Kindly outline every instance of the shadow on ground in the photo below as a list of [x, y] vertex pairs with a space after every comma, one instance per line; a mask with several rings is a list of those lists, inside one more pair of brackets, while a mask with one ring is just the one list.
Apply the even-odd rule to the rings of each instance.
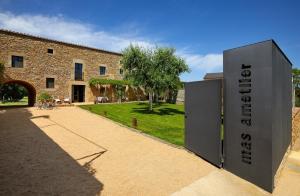
[[16, 108], [26, 108], [29, 106], [27, 105], [7, 105], [9, 106], [0, 105], [0, 109], [2, 110]]
[[[21, 108], [12, 110], [8, 109], [4, 112], [0, 112], [0, 195], [99, 195], [104, 185], [93, 176], [93, 172], [88, 169], [88, 165], [82, 166], [53, 141], [30, 120], [34, 116], [25, 108]], [[12, 127], [10, 123], [14, 123]]]
[[149, 107], [148, 104], [144, 103], [140, 103], [137, 105], [142, 105], [145, 107], [139, 108], [133, 108], [132, 111], [135, 112], [143, 114], [149, 114], [166, 115], [171, 115], [180, 114], [184, 114], [184, 112], [177, 109], [171, 108], [160, 108], [158, 107], [163, 106], [163, 103], [159, 104], [155, 104], [154, 103], [153, 108], [155, 110], [149, 111]]

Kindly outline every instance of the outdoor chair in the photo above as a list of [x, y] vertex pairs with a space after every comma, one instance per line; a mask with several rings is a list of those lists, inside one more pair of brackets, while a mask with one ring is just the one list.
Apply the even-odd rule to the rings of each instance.
[[64, 98], [63, 101], [65, 103], [71, 104], [71, 101], [69, 97], [68, 98]]
[[62, 104], [62, 103], [61, 99], [57, 98], [56, 98], [54, 99], [53, 99], [55, 104]]
[[35, 102], [35, 107], [37, 107], [39, 109], [53, 109], [55, 106], [55, 102], [51, 101], [40, 101], [36, 103]]
[[109, 98], [107, 97], [96, 97], [94, 102], [95, 104], [108, 102], [109, 100]]
[[123, 96], [122, 101], [125, 102], [129, 101], [129, 98], [128, 97], [124, 97]]

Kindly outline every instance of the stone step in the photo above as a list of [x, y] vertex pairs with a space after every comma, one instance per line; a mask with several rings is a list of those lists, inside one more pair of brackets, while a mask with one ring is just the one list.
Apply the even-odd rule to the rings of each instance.
[[212, 196], [218, 195], [243, 196], [250, 196], [255, 195], [259, 196], [270, 195], [269, 193], [265, 191], [251, 183], [236, 176], [222, 169], [212, 172], [206, 176], [198, 180], [177, 192], [171, 195], [174, 196]]

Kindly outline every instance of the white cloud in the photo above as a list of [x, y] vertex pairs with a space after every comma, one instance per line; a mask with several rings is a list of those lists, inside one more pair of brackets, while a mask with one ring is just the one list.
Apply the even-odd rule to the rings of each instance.
[[223, 55], [221, 54], [208, 54], [204, 55], [196, 54], [184, 51], [180, 51], [179, 50], [178, 55], [182, 57], [186, 60], [187, 64], [191, 66], [192, 70], [193, 68], [196, 69], [201, 70], [205, 72], [212, 72], [221, 71], [223, 66]]
[[[163, 45], [165, 44], [155, 42], [155, 41], [148, 39], [143, 36], [139, 36], [136, 32], [131, 33], [125, 32], [127, 33], [122, 32], [118, 35], [106, 31], [96, 30], [92, 25], [77, 21], [69, 20], [60, 15], [58, 16], [33, 15], [27, 14], [19, 15], [15, 15], [9, 12], [0, 13], [0, 28], [26, 33], [34, 35], [67, 42], [95, 47], [98, 48], [119, 52], [131, 43], [146, 47], [153, 47], [156, 45]], [[184, 49], [179, 49], [177, 54], [186, 60], [187, 63], [191, 68], [193, 74], [198, 72], [202, 75], [207, 72], [222, 71], [222, 54], [206, 54], [204, 55], [191, 52]]]
[[2, 28], [34, 35], [41, 36], [62, 41], [68, 42], [100, 48], [108, 50], [116, 51], [120, 51], [126, 47], [131, 43], [136, 44], [147, 47], [154, 45], [148, 41], [144, 38], [135, 36], [134, 37], [129, 34], [125, 36], [120, 36], [116, 35], [103, 31], [98, 31], [94, 29], [91, 25], [82, 23], [81, 22], [68, 20], [61, 16], [50, 17], [41, 15], [16, 15], [9, 13], [0, 13], [0, 28]]

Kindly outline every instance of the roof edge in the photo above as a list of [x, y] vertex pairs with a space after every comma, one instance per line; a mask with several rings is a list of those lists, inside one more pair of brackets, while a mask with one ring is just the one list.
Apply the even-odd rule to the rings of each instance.
[[117, 55], [122, 56], [122, 53], [106, 50], [92, 47], [78, 44], [61, 41], [53, 39], [42, 37], [25, 33], [18, 32], [11, 30], [5, 29], [1, 29], [0, 27], [0, 33], [1, 33], [18, 36], [25, 37], [29, 38], [34, 39], [45, 41], [52, 42], [69, 46], [81, 48], [92, 50], [100, 52], [102, 52]]
[[285, 58], [291, 65], [292, 66], [294, 65], [292, 63], [283, 51], [278, 45], [275, 41], [275, 40], [272, 39], [273, 44], [275, 45]]
[[241, 46], [229, 49], [224, 50], [223, 52], [224, 52], [240, 48], [249, 46], [262, 43], [267, 42], [271, 42], [277, 47], [284, 57], [291, 65], [292, 67], [293, 65], [292, 63], [286, 55], [278, 45], [275, 41], [274, 39], [270, 39], [262, 41], [249, 44], [248, 44]]

